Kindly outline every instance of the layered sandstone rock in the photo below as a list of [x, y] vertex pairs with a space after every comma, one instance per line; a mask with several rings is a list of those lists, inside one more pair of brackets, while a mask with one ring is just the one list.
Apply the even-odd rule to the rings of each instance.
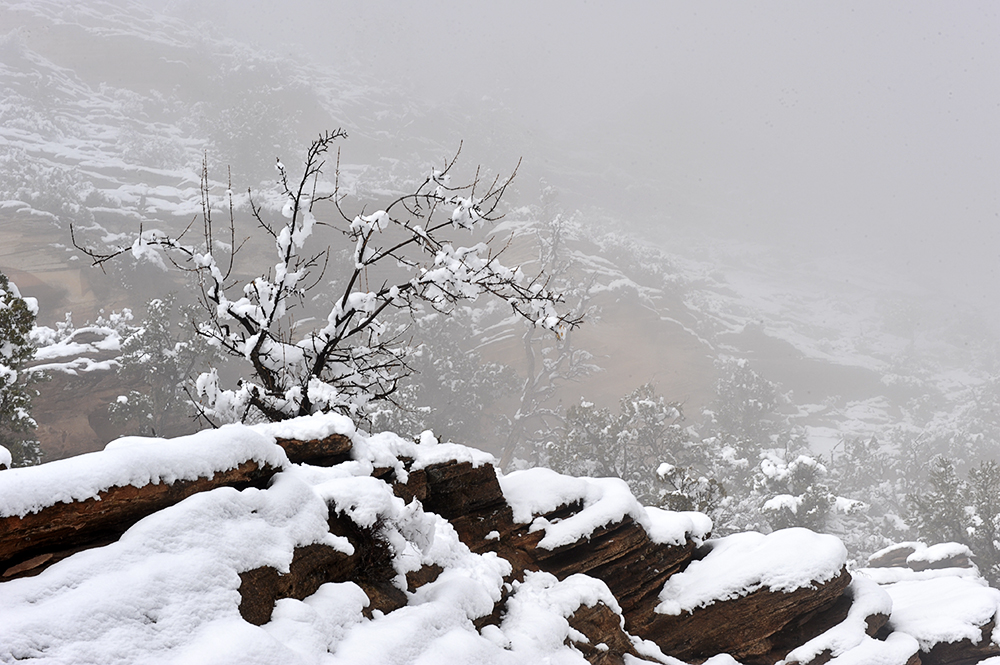
[[952, 568], [973, 568], [973, 554], [967, 546], [959, 543], [941, 543], [929, 546], [920, 542], [906, 542], [892, 545], [871, 555], [868, 562], [868, 568], [908, 568], [913, 571], [936, 570]]
[[175, 441], [176, 457], [164, 456], [148, 444], [122, 445], [114, 449], [39, 466], [6, 471], [1, 482], [6, 494], [0, 502], [0, 580], [37, 574], [52, 564], [77, 552], [113, 542], [142, 518], [175, 504], [192, 495], [221, 487], [240, 489], [251, 487], [263, 488], [278, 470], [288, 463], [279, 449], [267, 448], [267, 441], [244, 428], [227, 430], [231, 436], [218, 436], [212, 445], [203, 433]]
[[[314, 438], [285, 435], [281, 427], [235, 428], [211, 435], [228, 452], [215, 456], [206, 436], [171, 442], [171, 452], [158, 454], [154, 443], [125, 441], [110, 450], [74, 461], [0, 473], [0, 565], [7, 580], [37, 573], [76, 552], [112, 543], [139, 520], [196, 494], [229, 488], [262, 488], [287, 476], [286, 484], [308, 482], [326, 505], [326, 532], [294, 546], [284, 563], [238, 568], [239, 615], [251, 625], [268, 625], [281, 602], [302, 601], [345, 584], [366, 600], [358, 610], [371, 620], [434, 598], [455, 581], [448, 561], [462, 559], [476, 571], [470, 579], [497, 574], [498, 594], [471, 614], [475, 631], [499, 641], [538, 598], [549, 606], [548, 620], [562, 622], [565, 643], [591, 663], [610, 664], [665, 655], [696, 663], [725, 652], [747, 665], [780, 662], [819, 665], [837, 657], [902, 665], [971, 663], [1000, 653], [992, 638], [1000, 594], [974, 580], [938, 581], [935, 589], [907, 586], [902, 579], [881, 587], [865, 577], [853, 580], [844, 566], [846, 553], [837, 539], [794, 528], [766, 535], [750, 533], [707, 541], [709, 525], [703, 516], [647, 509], [637, 504], [622, 482], [611, 479], [573, 479], [540, 469], [501, 477], [483, 455], [458, 447], [425, 448], [399, 442], [380, 452], [353, 450], [350, 432], [322, 431]], [[905, 545], [877, 560], [895, 563], [960, 562], [962, 552]], [[453, 554], [434, 549], [434, 534], [454, 533]], [[935, 635], [921, 627], [923, 618], [934, 611], [933, 625], [946, 627]], [[976, 608], [962, 615], [957, 606]]]

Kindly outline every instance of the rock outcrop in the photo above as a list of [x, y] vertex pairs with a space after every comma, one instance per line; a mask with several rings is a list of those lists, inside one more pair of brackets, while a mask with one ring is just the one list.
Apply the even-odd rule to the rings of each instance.
[[[306, 477], [326, 506], [325, 535], [306, 538], [272, 563], [238, 570], [239, 615], [249, 624], [263, 626], [290, 619], [281, 606], [351, 588], [360, 613], [372, 621], [436, 597], [459, 579], [487, 579], [498, 574], [491, 598], [472, 612], [474, 630], [506, 648], [516, 648], [517, 625], [535, 598], [547, 599], [548, 619], [564, 627], [565, 643], [589, 662], [605, 664], [670, 656], [696, 664], [723, 652], [748, 665], [782, 662], [817, 665], [849, 652], [860, 663], [869, 652], [888, 664], [971, 663], [1000, 653], [992, 639], [1000, 593], [964, 577], [962, 590], [938, 577], [933, 598], [957, 594], [995, 611], [955, 618], [943, 603], [938, 625], [954, 625], [935, 637], [919, 631], [918, 599], [931, 596], [902, 582], [881, 586], [864, 576], [854, 580], [844, 565], [847, 553], [835, 538], [792, 529], [768, 535], [742, 534], [707, 541], [709, 524], [703, 516], [641, 508], [617, 479], [572, 479], [541, 469], [502, 477], [479, 455], [458, 447], [358, 455], [349, 432], [325, 432], [315, 438], [293, 437], [267, 427], [232, 429], [220, 444], [228, 453], [216, 459], [205, 435], [180, 442], [170, 455], [149, 462], [150, 444], [122, 445], [77, 461], [71, 469], [66, 462], [0, 474], [0, 567], [3, 581], [43, 573], [49, 566], [76, 553], [112, 544], [141, 519], [167, 509], [194, 495], [227, 488], [235, 490], [293, 485]], [[905, 545], [873, 560], [873, 566], [907, 565], [908, 561], [960, 563], [962, 552]], [[451, 565], [459, 556], [478, 572], [458, 574]], [[200, 453], [209, 460], [195, 465], [186, 456]], [[456, 543], [431, 555], [447, 536]], [[45, 500], [46, 487], [58, 495]]]
[[941, 543], [930, 546], [920, 542], [906, 542], [893, 545], [871, 555], [868, 562], [868, 568], [907, 568], [914, 571], [937, 570], [952, 568], [974, 568], [972, 552], [968, 547], [959, 543]]
[[31, 514], [0, 517], [0, 579], [10, 579], [39, 573], [47, 567], [77, 552], [113, 542], [143, 517], [175, 504], [191, 495], [218, 487], [264, 487], [278, 469], [249, 460], [233, 468], [219, 472], [209, 477], [165, 483], [117, 486], [102, 491], [94, 498], [66, 503], [57, 503]]

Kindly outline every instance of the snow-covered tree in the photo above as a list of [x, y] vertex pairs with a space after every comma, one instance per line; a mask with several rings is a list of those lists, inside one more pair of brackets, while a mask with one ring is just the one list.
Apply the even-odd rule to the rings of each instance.
[[830, 511], [836, 507], [837, 498], [826, 485], [827, 468], [810, 455], [800, 454], [788, 462], [779, 454], [773, 452], [765, 455], [758, 468], [757, 485], [764, 495], [771, 495], [760, 508], [772, 530], [796, 526], [809, 528], [816, 531], [825, 531]]
[[780, 423], [775, 413], [779, 403], [778, 387], [753, 369], [748, 360], [740, 358], [723, 358], [717, 364], [720, 371], [720, 377], [716, 389], [716, 399], [711, 409], [707, 414], [712, 432], [742, 453], [753, 453], [762, 449], [773, 447], [773, 439], [780, 431]]
[[184, 430], [179, 428], [192, 413], [190, 399], [194, 391], [194, 372], [208, 363], [222, 360], [215, 349], [188, 324], [194, 313], [191, 308], [178, 306], [174, 293], [147, 302], [145, 318], [139, 326], [129, 326], [125, 332], [118, 361], [118, 376], [131, 390], [121, 395], [108, 408], [113, 421], [127, 427], [132, 433], [147, 435], [164, 435]]
[[518, 388], [516, 373], [507, 364], [485, 361], [469, 342], [470, 337], [474, 339], [480, 310], [462, 306], [449, 316], [433, 311], [414, 314], [411, 330], [415, 340], [406, 362], [413, 371], [393, 397], [393, 404], [388, 404], [373, 415], [372, 422], [373, 431], [387, 430], [412, 437], [426, 430], [432, 430], [439, 440], [473, 444], [480, 436], [496, 434], [488, 411], [499, 400]]
[[[599, 370], [590, 352], [575, 345], [572, 330], [567, 329], [566, 334], [555, 337], [541, 335], [535, 326], [525, 325], [521, 337], [525, 363], [525, 376], [518, 394], [518, 405], [508, 425], [501, 458], [501, 467], [511, 466], [518, 454], [538, 458], [541, 449], [556, 437], [563, 424], [563, 416], [559, 409], [550, 405], [549, 401], [561, 386], [589, 375]], [[541, 209], [535, 213], [539, 220], [534, 232], [538, 250], [538, 263], [556, 290], [562, 294], [570, 306], [569, 318], [577, 320], [595, 313], [591, 303], [591, 281], [581, 274], [567, 245], [576, 230], [567, 218], [554, 210], [555, 191], [550, 187], [543, 187]]]
[[966, 516], [964, 496], [965, 492], [965, 485], [959, 477], [951, 460], [941, 455], [933, 459], [927, 482], [929, 486], [928, 491], [915, 494], [910, 497], [910, 522], [918, 531], [921, 537], [928, 542], [958, 542], [967, 543], [967, 534], [965, 530]]
[[[412, 311], [420, 303], [447, 314], [458, 304], [489, 294], [532, 324], [562, 338], [581, 321], [578, 315], [556, 311], [562, 295], [551, 290], [543, 273], [529, 278], [518, 266], [507, 267], [487, 241], [458, 245], [452, 234], [471, 233], [498, 220], [498, 205], [512, 179], [485, 180], [478, 171], [467, 185], [452, 184], [456, 157], [426, 174], [412, 191], [371, 212], [346, 213], [347, 195], [338, 175], [332, 184], [321, 178], [330, 146], [347, 135], [341, 130], [319, 136], [308, 149], [301, 175], [295, 178], [277, 161], [281, 217], [276, 218], [249, 196], [250, 212], [258, 227], [272, 240], [276, 259], [269, 270], [248, 281], [236, 280], [237, 246], [232, 192], [227, 192], [230, 217], [228, 238], [223, 239], [213, 219], [207, 168], [203, 168], [203, 230], [200, 244], [157, 230], [141, 230], [131, 244], [103, 250], [77, 245], [99, 265], [127, 253], [166, 267], [168, 262], [197, 276], [207, 316], [197, 331], [221, 351], [247, 364], [235, 386], [227, 386], [216, 370], [202, 373], [196, 382], [204, 416], [213, 422], [267, 420], [275, 421], [322, 411], [334, 411], [363, 418], [396, 392], [401, 378], [408, 373], [406, 330], [388, 327], [387, 316], [390, 311]], [[307, 293], [321, 283], [333, 251], [314, 236], [319, 226], [331, 226], [350, 244], [351, 252], [325, 313], [311, 321], [295, 316], [295, 309], [306, 305]], [[329, 221], [316, 217], [323, 206], [336, 217]]]
[[707, 475], [703, 466], [679, 466], [664, 462], [656, 469], [656, 474], [662, 484], [657, 490], [653, 503], [668, 510], [683, 511], [697, 511], [705, 513], [712, 517], [713, 523], [722, 522], [718, 518], [723, 514], [728, 504], [726, 489], [719, 481]]
[[841, 496], [854, 498], [865, 504], [863, 509], [839, 514], [839, 530], [834, 531], [845, 543], [851, 553], [858, 556], [859, 560], [893, 543], [911, 539], [908, 526], [905, 522], [906, 504], [899, 461], [886, 446], [883, 440], [874, 436], [845, 438], [831, 453], [828, 465], [829, 473], [827, 483]]
[[979, 466], [968, 470], [965, 497], [968, 505], [965, 512], [967, 519], [966, 531], [969, 539], [969, 544], [976, 558], [976, 562], [983, 576], [995, 586], [1000, 585], [1000, 464], [993, 460], [981, 462]]
[[983, 461], [976, 467], [969, 469], [966, 480], [959, 477], [951, 460], [938, 456], [933, 462], [928, 481], [930, 490], [910, 496], [910, 521], [922, 540], [929, 543], [956, 542], [969, 546], [975, 557], [975, 561], [984, 577], [994, 586], [1000, 585], [1000, 464], [993, 460]]
[[674, 504], [676, 500], [667, 499], [678, 491], [696, 489], [692, 482], [684, 483], [684, 487], [676, 487], [674, 474], [665, 472], [665, 466], [675, 468], [691, 463], [690, 444], [686, 431], [680, 426], [682, 415], [679, 404], [668, 401], [657, 393], [653, 385], [645, 384], [620, 399], [618, 414], [585, 401], [566, 410], [562, 435], [546, 445], [539, 459], [539, 463], [562, 473], [603, 477], [618, 477], [626, 480], [637, 498], [650, 505]]
[[32, 400], [37, 394], [34, 384], [38, 377], [27, 370], [27, 364], [34, 358], [36, 348], [30, 337], [37, 313], [37, 302], [31, 298], [23, 298], [15, 284], [9, 281], [6, 275], [0, 272], [0, 444], [11, 452], [13, 466], [25, 466], [40, 463], [41, 452], [34, 434], [36, 424], [30, 413]]

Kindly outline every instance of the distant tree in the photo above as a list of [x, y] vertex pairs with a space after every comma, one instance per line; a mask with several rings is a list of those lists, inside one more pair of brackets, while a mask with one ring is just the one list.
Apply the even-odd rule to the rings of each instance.
[[910, 523], [918, 530], [920, 537], [929, 542], [958, 542], [968, 544], [968, 535], [965, 529], [966, 520], [965, 507], [965, 485], [959, 477], [951, 460], [942, 456], [933, 458], [927, 480], [930, 489], [923, 493], [914, 494], [909, 497], [910, 511]]
[[564, 416], [565, 429], [561, 435], [546, 443], [538, 460], [539, 464], [569, 475], [599, 477], [620, 477], [617, 461], [618, 425], [616, 416], [607, 408], [600, 408], [591, 402], [582, 399], [579, 404], [569, 407]]
[[845, 543], [851, 553], [863, 561], [868, 555], [893, 543], [909, 539], [911, 535], [904, 519], [906, 512], [905, 491], [898, 458], [889, 451], [884, 440], [874, 436], [845, 438], [832, 453], [829, 465], [829, 482], [839, 494], [861, 500], [866, 508], [840, 516], [840, 529], [834, 531]]
[[518, 385], [516, 373], [508, 366], [501, 363], [484, 361], [468, 342], [469, 332], [475, 329], [475, 311], [467, 307], [455, 311], [450, 317], [434, 311], [414, 315], [411, 329], [416, 340], [407, 356], [407, 363], [413, 372], [393, 397], [393, 404], [388, 404], [373, 415], [372, 430], [387, 430], [411, 437], [430, 428], [439, 440], [478, 444], [476, 437], [490, 431], [488, 411], [499, 400], [517, 389]]
[[33, 436], [36, 424], [30, 413], [32, 400], [38, 393], [34, 386], [38, 377], [28, 370], [28, 364], [34, 357], [36, 348], [30, 337], [37, 313], [37, 305], [34, 300], [23, 298], [16, 286], [4, 274], [0, 273], [0, 443], [11, 452], [13, 466], [27, 466], [41, 462], [41, 452], [37, 439]]
[[895, 494], [891, 486], [898, 476], [898, 460], [886, 450], [882, 441], [876, 436], [846, 438], [838, 444], [839, 451], [835, 449], [831, 454], [830, 471], [840, 491], [852, 493], [864, 493], [870, 499], [876, 492], [885, 498], [881, 500], [886, 511], [902, 508], [893, 501]]
[[656, 470], [657, 476], [662, 483], [657, 489], [655, 497], [650, 503], [669, 510], [680, 511], [696, 511], [705, 513], [712, 517], [714, 523], [721, 523], [720, 516], [724, 514], [728, 502], [726, 488], [717, 480], [708, 476], [704, 470], [699, 471], [698, 467], [694, 466], [683, 467], [664, 462]]
[[[556, 312], [563, 295], [551, 290], [544, 274], [529, 278], [518, 268], [501, 265], [498, 254], [485, 241], [459, 246], [450, 234], [473, 231], [498, 221], [497, 209], [511, 179], [486, 181], [477, 174], [468, 185], [451, 185], [455, 158], [426, 175], [415, 189], [370, 214], [347, 215], [338, 175], [332, 184], [320, 179], [332, 144], [347, 135], [341, 130], [321, 135], [308, 149], [301, 177], [295, 178], [278, 162], [282, 222], [249, 198], [250, 212], [261, 233], [273, 239], [276, 258], [272, 268], [245, 283], [234, 279], [238, 252], [232, 194], [228, 193], [230, 224], [225, 238], [213, 220], [207, 168], [203, 167], [201, 243], [193, 244], [158, 230], [141, 230], [132, 243], [103, 250], [75, 245], [100, 265], [127, 253], [166, 266], [167, 262], [198, 277], [206, 316], [197, 333], [224, 353], [245, 364], [244, 376], [232, 387], [225, 387], [217, 371], [203, 372], [196, 381], [203, 415], [212, 422], [268, 420], [275, 421], [318, 412], [333, 411], [363, 419], [391, 398], [408, 372], [406, 330], [387, 326], [390, 311], [412, 311], [419, 303], [448, 314], [460, 302], [473, 301], [482, 295], [494, 296], [531, 324], [562, 337], [582, 320], [577, 315]], [[314, 231], [320, 225], [333, 226], [353, 248], [330, 307], [319, 318], [293, 316], [306, 303], [306, 294], [321, 284], [332, 253], [331, 246], [317, 246]], [[315, 215], [321, 202], [330, 202], [340, 221], [320, 222]]]
[[716, 388], [716, 398], [711, 410], [707, 412], [709, 422], [708, 426], [714, 435], [722, 437], [739, 451], [753, 453], [762, 449], [772, 447], [774, 438], [779, 434], [781, 428], [775, 413], [779, 404], [779, 395], [777, 385], [766, 379], [752, 368], [748, 360], [730, 357], [721, 359], [717, 365], [721, 375]]
[[193, 413], [191, 402], [195, 388], [194, 373], [206, 365], [222, 361], [221, 355], [189, 324], [194, 315], [191, 307], [178, 307], [174, 294], [167, 295], [147, 302], [145, 318], [139, 326], [131, 326], [125, 332], [118, 361], [118, 376], [124, 384], [135, 387], [120, 397], [108, 407], [112, 421], [125, 426], [134, 434], [162, 436], [178, 429]]
[[[560, 387], [583, 378], [599, 370], [591, 353], [575, 344], [571, 329], [566, 329], [566, 334], [554, 337], [540, 335], [535, 326], [525, 324], [520, 341], [524, 352], [525, 376], [519, 389], [517, 407], [508, 424], [500, 461], [502, 469], [511, 466], [519, 455], [533, 458], [528, 463], [536, 463], [541, 450], [553, 440], [564, 424], [562, 411], [549, 403]], [[542, 207], [536, 214], [541, 221], [535, 226], [534, 233], [538, 249], [538, 264], [554, 290], [562, 294], [569, 306], [569, 317], [577, 321], [596, 313], [591, 303], [591, 280], [579, 274], [580, 269], [567, 246], [575, 230], [567, 218], [554, 209], [555, 189], [545, 186], [542, 191]]]
[[928, 543], [957, 542], [969, 546], [981, 573], [993, 586], [1000, 586], [1000, 464], [993, 460], [982, 461], [978, 466], [969, 470], [965, 481], [960, 479], [951, 460], [938, 456], [933, 461], [928, 480], [930, 491], [910, 496], [910, 523], [918, 532], [921, 539]]
[[995, 586], [1000, 586], [1000, 465], [994, 460], [982, 461], [978, 467], [970, 469], [967, 476], [966, 499], [968, 506], [966, 510], [967, 522], [966, 532], [977, 563], [983, 576]]
[[[684, 420], [680, 402], [671, 402], [658, 393], [652, 384], [647, 383], [623, 397], [619, 403], [619, 420], [616, 457], [620, 459], [621, 477], [637, 487], [649, 486], [660, 464], [665, 461], [674, 464], [683, 464], [689, 461], [687, 453], [690, 446], [686, 433], [680, 423]], [[654, 492], [651, 487], [643, 493], [651, 496]]]
[[[715, 508], [712, 515], [715, 526], [714, 533], [722, 535], [745, 530], [765, 530], [770, 527], [761, 512], [762, 504], [780, 492], [767, 489], [763, 481], [761, 462], [769, 456], [785, 459], [790, 450], [798, 450], [799, 443], [776, 412], [779, 402], [778, 386], [757, 373], [746, 359], [723, 357], [716, 362], [720, 374], [716, 386], [716, 396], [698, 428], [701, 440], [698, 447], [705, 475], [724, 489], [724, 496]], [[783, 444], [785, 449], [776, 449]]]
[[767, 499], [760, 508], [772, 530], [793, 527], [803, 527], [818, 531], [826, 531], [829, 515], [838, 500], [826, 484], [827, 468], [810, 455], [800, 454], [789, 462], [773, 453], [767, 455], [758, 468], [757, 483], [758, 489]]
[[620, 399], [618, 414], [584, 401], [567, 409], [564, 419], [565, 424], [562, 436], [546, 445], [539, 463], [562, 473], [603, 477], [618, 477], [627, 481], [637, 499], [650, 505], [679, 504], [678, 491], [695, 490], [695, 483], [682, 481], [682, 488], [671, 482], [681, 480], [672, 474], [661, 473], [664, 463], [673, 468], [688, 464], [691, 445], [686, 433], [680, 425], [683, 417], [678, 403], [668, 401], [656, 392], [653, 384], [645, 384]]

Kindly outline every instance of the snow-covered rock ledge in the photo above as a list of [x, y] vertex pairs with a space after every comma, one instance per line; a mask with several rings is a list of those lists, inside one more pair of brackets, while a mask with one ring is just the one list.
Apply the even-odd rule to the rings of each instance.
[[[846, 573], [840, 541], [801, 529], [709, 539], [711, 521], [698, 513], [674, 513], [640, 506], [619, 480], [562, 477], [544, 469], [499, 475], [489, 455], [465, 446], [437, 443], [428, 432], [415, 443], [390, 434], [362, 436], [344, 419], [317, 416], [272, 426], [232, 427], [170, 441], [126, 439], [95, 455], [0, 474], [0, 548], [31, 541], [0, 581], [0, 663], [28, 658], [49, 663], [213, 662], [267, 663], [667, 663], [756, 664], [884, 663], [888, 665], [973, 662], [997, 652], [991, 633], [999, 593], [967, 578], [940, 581], [930, 596], [956, 600], [921, 609], [926, 593], [901, 585], [888, 589]], [[91, 521], [113, 508], [117, 522]], [[923, 557], [951, 561], [942, 547]], [[290, 448], [315, 464], [290, 462]]]
[[108, 444], [106, 450], [51, 462], [40, 466], [12, 469], [0, 477], [0, 517], [27, 516], [57, 504], [99, 500], [101, 494], [115, 487], [142, 487], [149, 484], [166, 484], [212, 477], [216, 473], [236, 468], [249, 461], [276, 469], [284, 468], [288, 463], [287, 457], [273, 438], [244, 425], [228, 425], [216, 430], [203, 431], [192, 435], [169, 440], [140, 437], [125, 437]]
[[35, 573], [78, 550], [110, 543], [144, 517], [172, 505], [191, 495], [218, 487], [264, 487], [275, 473], [289, 464], [284, 451], [269, 437], [245, 426], [236, 425], [171, 440], [131, 437], [112, 442], [106, 450], [33, 467], [6, 470], [0, 477], [0, 580]]

